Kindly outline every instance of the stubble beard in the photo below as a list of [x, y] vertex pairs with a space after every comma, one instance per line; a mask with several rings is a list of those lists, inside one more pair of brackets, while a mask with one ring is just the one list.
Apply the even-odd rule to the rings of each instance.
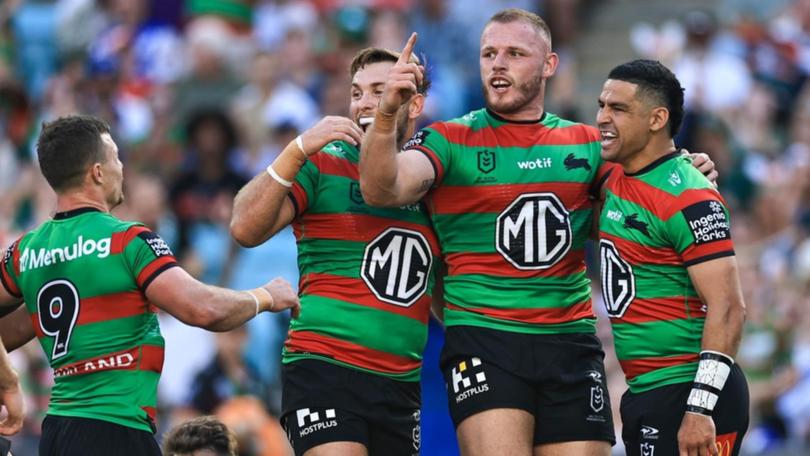
[[490, 97], [490, 92], [486, 85], [482, 85], [483, 94], [486, 102], [487, 108], [499, 114], [511, 114], [519, 111], [526, 107], [530, 102], [532, 102], [543, 89], [544, 78], [540, 75], [539, 75], [517, 86], [513, 86], [517, 91], [517, 96], [509, 102], [501, 102], [498, 106], [494, 100], [495, 96]]

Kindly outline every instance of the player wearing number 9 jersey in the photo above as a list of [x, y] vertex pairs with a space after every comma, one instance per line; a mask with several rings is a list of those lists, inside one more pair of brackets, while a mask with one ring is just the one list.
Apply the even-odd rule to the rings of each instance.
[[729, 215], [720, 193], [674, 147], [673, 139], [683, 116], [683, 93], [677, 78], [659, 62], [637, 60], [613, 68], [600, 94], [597, 121], [602, 135], [601, 154], [604, 159], [621, 164], [622, 169], [613, 170], [606, 182], [606, 196], [600, 219], [600, 250], [603, 297], [612, 323], [616, 352], [630, 388], [621, 400], [622, 434], [628, 455], [738, 454], [748, 423], [748, 391], [743, 373], [732, 360], [739, 344], [745, 314], [731, 236]]
[[218, 331], [234, 328], [264, 310], [297, 309], [298, 301], [289, 284], [279, 279], [251, 291], [236, 291], [203, 285], [179, 268], [167, 244], [142, 224], [121, 221], [108, 212], [123, 201], [123, 169], [107, 125], [93, 117], [69, 116], [45, 125], [37, 145], [41, 171], [57, 194], [57, 212], [53, 218], [14, 242], [7, 250], [0, 271], [3, 286], [0, 292], [0, 305], [12, 306], [24, 300], [31, 327], [54, 370], [55, 381], [39, 447], [41, 455], [160, 455], [159, 448], [153, 437], [157, 386], [162, 368], [164, 343], [155, 313], [159, 306], [186, 323]]

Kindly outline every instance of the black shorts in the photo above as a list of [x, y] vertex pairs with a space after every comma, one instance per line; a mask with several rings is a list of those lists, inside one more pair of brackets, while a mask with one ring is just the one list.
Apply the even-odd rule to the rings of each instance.
[[[692, 387], [692, 382], [664, 386], [641, 393], [632, 393], [628, 391], [622, 396], [620, 410], [623, 422], [622, 438], [629, 456], [650, 455], [660, 456], [679, 455], [677, 436], [685, 412], [687, 399]], [[713, 413], [720, 456], [730, 456], [739, 454], [742, 440], [749, 423], [749, 395], [747, 383], [741, 369], [735, 364], [732, 368], [728, 380], [719, 397]]]
[[43, 421], [39, 449], [40, 456], [107, 456], [111, 455], [122, 456], [161, 456], [161, 450], [152, 433], [97, 419], [51, 415], [47, 415]]
[[477, 413], [496, 408], [515, 408], [525, 410], [535, 417], [534, 444], [587, 440], [615, 442], [614, 430], [603, 362], [604, 354], [597, 336], [589, 334], [554, 334], [544, 335], [514, 333], [472, 326], [452, 326], [447, 329], [441, 364], [447, 385], [450, 414], [456, 427], [465, 419]]
[[405, 456], [418, 455], [421, 440], [420, 431], [420, 382], [405, 382], [317, 360], [300, 360], [282, 365], [282, 414], [281, 421], [296, 455], [301, 455], [315, 446], [331, 442], [344, 441], [358, 442], [366, 446], [369, 454], [401, 455]]

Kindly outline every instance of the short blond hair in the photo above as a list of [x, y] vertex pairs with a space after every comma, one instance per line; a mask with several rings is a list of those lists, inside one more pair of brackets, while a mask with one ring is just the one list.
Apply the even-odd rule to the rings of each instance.
[[547, 24], [539, 15], [522, 9], [514, 8], [507, 8], [496, 13], [488, 20], [487, 25], [494, 22], [505, 24], [521, 20], [529, 24], [542, 36], [547, 40], [549, 48], [550, 50], [552, 44], [551, 31]]

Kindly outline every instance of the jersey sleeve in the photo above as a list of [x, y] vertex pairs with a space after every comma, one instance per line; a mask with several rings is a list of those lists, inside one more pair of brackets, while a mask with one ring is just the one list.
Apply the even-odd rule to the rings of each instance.
[[320, 161], [320, 157], [322, 152], [318, 152], [308, 159], [297, 174], [289, 195], [295, 209], [295, 217], [302, 215], [314, 200], [320, 175], [320, 171], [316, 163]]
[[17, 298], [22, 298], [22, 293], [17, 282], [17, 278], [19, 270], [19, 250], [18, 252], [19, 238], [6, 249], [0, 269], [0, 281], [8, 293]]
[[163, 272], [178, 265], [174, 256], [169, 246], [161, 237], [144, 226], [136, 225], [131, 227], [120, 236], [113, 236], [113, 250], [121, 249], [124, 260], [132, 272], [139, 289], [145, 291], [151, 282]]
[[442, 180], [446, 171], [450, 164], [450, 143], [447, 138], [445, 123], [436, 122], [423, 129], [418, 132], [407, 142], [403, 146], [403, 150], [415, 149], [425, 154], [430, 161], [434, 169], [434, 187], [438, 185]]
[[713, 189], [687, 190], [681, 194], [668, 212], [671, 214], [665, 223], [667, 233], [676, 251], [680, 256], [685, 266], [690, 266], [721, 257], [734, 255], [733, 243], [731, 237], [729, 212], [722, 197]]

